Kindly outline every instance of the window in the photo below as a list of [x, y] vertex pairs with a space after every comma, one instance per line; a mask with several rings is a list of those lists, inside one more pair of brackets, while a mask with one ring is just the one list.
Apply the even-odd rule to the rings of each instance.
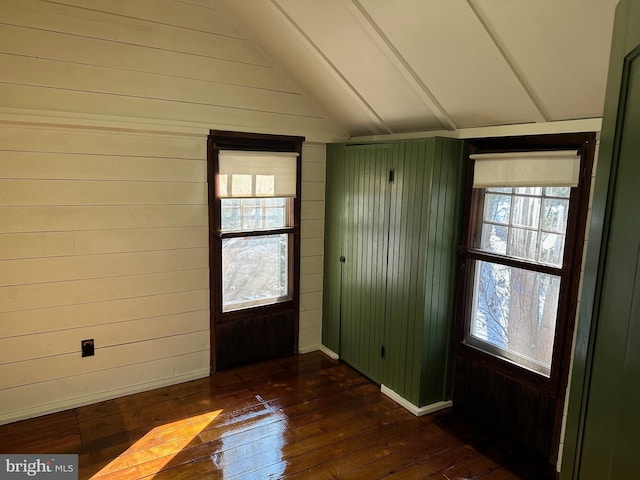
[[462, 252], [463, 277], [460, 316], [460, 343], [466, 351], [495, 364], [498, 368], [545, 381], [559, 376], [559, 361], [566, 352], [566, 332], [572, 328], [575, 311], [586, 210], [581, 172], [590, 171], [590, 159], [582, 159], [580, 143], [557, 150], [546, 144], [539, 150], [518, 149], [513, 151], [497, 150], [500, 139], [491, 139], [471, 149], [472, 176], [469, 186], [467, 206], [468, 220]]
[[[473, 296], [467, 342], [547, 376], [550, 372], [559, 296], [569, 204], [570, 187], [500, 187], [483, 189], [478, 194], [478, 224], [475, 231], [473, 249], [479, 254], [474, 263]], [[522, 262], [525, 265], [504, 264], [506, 259]], [[548, 266], [554, 270], [537, 271], [536, 266]], [[500, 257], [484, 257], [482, 253], [493, 254]]]
[[221, 250], [222, 313], [246, 308], [272, 304], [291, 300], [292, 252], [294, 228], [294, 201], [297, 191], [297, 152], [276, 152], [221, 150], [218, 154], [217, 196], [220, 200], [219, 207]]
[[212, 131], [210, 137], [210, 216], [212, 235], [211, 252], [212, 311], [216, 311], [217, 323], [223, 322], [226, 315], [257, 308], [293, 307], [297, 302], [297, 279], [299, 248], [299, 189], [301, 138], [229, 132]]
[[297, 350], [299, 319], [301, 180], [301, 156], [304, 137], [211, 130], [208, 139], [207, 169], [209, 190], [209, 233], [211, 366], [215, 372], [238, 366], [294, 354]]
[[[271, 233], [291, 226], [292, 198], [221, 198], [222, 264], [222, 311], [226, 312], [254, 306], [273, 304], [291, 299], [290, 278], [291, 233]], [[247, 236], [234, 236], [236, 232]]]
[[231, 150], [219, 150], [218, 155], [218, 173], [216, 181], [217, 215], [221, 245], [221, 309], [223, 313], [249, 308], [290, 301], [292, 297], [293, 247], [295, 198], [297, 193], [297, 164], [298, 154], [294, 152], [278, 152]]

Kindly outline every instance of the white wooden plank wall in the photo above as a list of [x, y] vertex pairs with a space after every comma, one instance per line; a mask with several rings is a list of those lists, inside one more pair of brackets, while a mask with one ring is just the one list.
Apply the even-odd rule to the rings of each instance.
[[[199, 136], [174, 136], [67, 128], [1, 125], [0, 130], [0, 379], [0, 421], [4, 422], [164, 384], [207, 375], [209, 371], [208, 228], [206, 174], [206, 138]], [[94, 357], [81, 358], [81, 339], [95, 338], [96, 352]]]
[[299, 351], [303, 353], [319, 349], [321, 344], [322, 298], [323, 275], [324, 225], [324, 209], [326, 146], [322, 144], [305, 144], [303, 148], [301, 226], [301, 267], [299, 345]]
[[80, 118], [102, 118], [177, 123], [203, 127], [301, 135], [321, 138], [345, 138], [313, 106], [230, 22], [210, 1], [154, 0], [105, 0], [89, 2], [85, 0], [3, 0], [0, 21], [0, 112], [41, 112], [65, 114], [74, 113]]
[[573, 334], [570, 362], [569, 376], [566, 389], [561, 431], [558, 455], [558, 459], [556, 465], [557, 472], [560, 472], [562, 463], [567, 418], [568, 414], [569, 399], [571, 384], [571, 378], [573, 370], [578, 329], [577, 326], [580, 316], [580, 310], [582, 303], [582, 291], [588, 245], [588, 240], [591, 224], [593, 209], [594, 192], [599, 153], [600, 140], [598, 135], [594, 155], [594, 162], [592, 170], [589, 205], [588, 206], [587, 219], [585, 227], [585, 240], [583, 248], [583, 256], [581, 264], [581, 269], [578, 298], [576, 309], [576, 327]]
[[[314, 142], [345, 139], [293, 85], [207, 0], [2, 0], [0, 23], [0, 424], [209, 374], [209, 316], [206, 157], [206, 134], [209, 128], [306, 136]], [[304, 146], [303, 178], [300, 349], [305, 352], [320, 345], [325, 145], [313, 142]], [[95, 338], [96, 356], [82, 359], [80, 355], [80, 340]]]

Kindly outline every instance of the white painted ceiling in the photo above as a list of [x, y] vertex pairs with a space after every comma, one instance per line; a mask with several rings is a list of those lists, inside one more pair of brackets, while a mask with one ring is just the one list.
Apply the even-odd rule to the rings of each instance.
[[296, 83], [336, 125], [349, 136], [441, 130], [602, 117], [615, 0], [217, 0], [220, 6], [240, 30]]

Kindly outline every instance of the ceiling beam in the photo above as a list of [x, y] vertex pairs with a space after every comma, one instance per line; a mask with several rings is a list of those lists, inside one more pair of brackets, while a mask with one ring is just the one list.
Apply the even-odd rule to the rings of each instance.
[[301, 27], [285, 10], [276, 0], [270, 0], [269, 3], [290, 26], [299, 39], [305, 43], [318, 60], [325, 64], [327, 70], [331, 72], [335, 78], [343, 84], [354, 99], [368, 115], [372, 121], [381, 132], [390, 134], [392, 131], [382, 118], [340, 71], [322, 51], [318, 46], [304, 31]]
[[454, 121], [445, 109], [438, 101], [435, 96], [426, 85], [373, 19], [359, 0], [342, 0], [345, 4], [358, 20], [378, 46], [383, 51], [419, 97], [439, 121], [446, 130], [456, 130], [458, 127]]
[[385, 135], [378, 135], [354, 136], [350, 138], [350, 142], [365, 142], [388, 141], [438, 137], [464, 139], [517, 136], [528, 135], [537, 135], [567, 133], [600, 132], [602, 127], [602, 118], [589, 118], [585, 119], [517, 124], [465, 128], [454, 131], [431, 131], [413, 132]]
[[503, 44], [490, 26], [474, 3], [475, 0], [466, 0], [469, 7], [474, 14], [485, 31], [504, 60], [511, 70], [535, 108], [538, 114], [535, 120], [537, 122], [547, 122], [551, 121], [550, 115], [543, 106], [542, 102], [535, 92], [531, 84], [526, 79], [525, 75], [521, 72]]

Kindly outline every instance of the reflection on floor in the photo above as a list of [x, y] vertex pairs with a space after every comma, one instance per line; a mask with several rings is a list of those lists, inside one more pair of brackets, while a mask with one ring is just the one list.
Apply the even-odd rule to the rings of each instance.
[[208, 378], [142, 393], [0, 427], [0, 453], [79, 453], [80, 478], [113, 479], [291, 479], [467, 479], [500, 480], [544, 478], [531, 464], [506, 457], [485, 440], [480, 441], [448, 412], [417, 418], [380, 393], [379, 387], [346, 365], [316, 352], [231, 370]]

